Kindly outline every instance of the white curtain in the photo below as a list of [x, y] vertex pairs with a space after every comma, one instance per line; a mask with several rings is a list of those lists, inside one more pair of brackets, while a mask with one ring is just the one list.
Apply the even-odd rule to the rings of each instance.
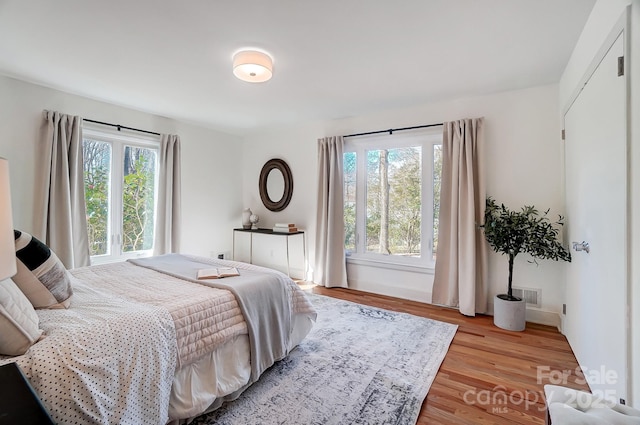
[[160, 141], [159, 164], [159, 183], [157, 195], [157, 212], [155, 230], [154, 255], [179, 252], [180, 248], [181, 204], [180, 137], [176, 135], [169, 135], [163, 134]]
[[344, 246], [345, 231], [344, 226], [343, 171], [343, 157], [344, 143], [342, 135], [318, 139], [318, 187], [316, 229], [315, 260], [314, 282], [327, 287], [347, 287], [347, 279]]
[[462, 314], [470, 316], [487, 311], [487, 245], [479, 225], [483, 223], [486, 193], [484, 178], [483, 151], [484, 147], [483, 118], [477, 118], [444, 123], [442, 156], [443, 156], [437, 256], [432, 297], [432, 302], [436, 304], [457, 307]]
[[88, 266], [90, 262], [84, 191], [83, 162], [81, 128], [82, 118], [44, 110], [40, 139], [37, 149], [37, 168], [39, 177], [36, 181], [35, 220], [33, 235], [48, 245], [68, 269], [79, 267]]

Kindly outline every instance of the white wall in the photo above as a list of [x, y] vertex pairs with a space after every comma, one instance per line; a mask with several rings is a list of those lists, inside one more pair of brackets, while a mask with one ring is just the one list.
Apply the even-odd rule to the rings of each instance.
[[42, 120], [42, 109], [56, 110], [60, 112], [156, 132], [178, 134], [182, 141], [182, 190], [183, 196], [182, 215], [182, 252], [208, 256], [212, 253], [231, 252], [231, 232], [242, 205], [241, 139], [236, 137], [169, 119], [104, 103], [5, 77], [0, 76], [0, 156], [7, 158], [10, 162], [14, 227], [30, 232], [33, 226], [34, 184], [36, 156], [36, 142]]
[[[261, 215], [261, 227], [268, 227], [276, 222], [287, 221], [295, 222], [308, 231], [310, 269], [313, 270], [315, 209], [316, 201], [316, 139], [326, 136], [441, 122], [463, 118], [484, 116], [486, 121], [486, 135], [487, 192], [514, 209], [529, 203], [541, 208], [551, 208], [554, 214], [562, 213], [563, 198], [561, 178], [562, 165], [558, 103], [558, 86], [546, 86], [485, 96], [424, 105], [406, 109], [389, 111], [371, 115], [270, 130], [246, 137], [244, 156], [244, 205]], [[432, 275], [351, 265], [347, 269], [352, 287], [359, 289], [427, 302], [431, 300]], [[517, 257], [514, 275], [515, 285], [542, 289], [542, 309], [552, 315], [536, 315], [535, 310], [530, 318], [557, 324], [563, 290], [563, 264], [546, 261], [537, 266], [527, 262], [527, 257]], [[272, 214], [261, 205], [258, 189], [258, 177], [262, 165], [273, 156], [285, 159], [291, 167], [294, 179], [293, 197], [290, 206], [282, 212]], [[505, 258], [492, 253], [490, 260], [490, 295], [506, 292], [507, 262]]]
[[[628, 127], [630, 132], [629, 154], [629, 227], [630, 231], [629, 256], [629, 289], [628, 293], [630, 314], [628, 334], [630, 351], [628, 355], [630, 360], [628, 381], [630, 386], [627, 403], [638, 408], [640, 404], [640, 179], [639, 175], [640, 159], [640, 121], [638, 113], [640, 104], [640, 0], [598, 0], [594, 7], [562, 77], [559, 85], [561, 113], [566, 109], [573, 93], [579, 90], [579, 84], [591, 62], [627, 6], [631, 4], [630, 47], [630, 57], [625, 59], [630, 66], [629, 73], [630, 77], [629, 112], [630, 123]], [[603, 311], [602, 320], [607, 320]]]
[[581, 80], [592, 60], [627, 5], [631, 4], [633, 0], [598, 0], [594, 6], [571, 56], [564, 71], [559, 84], [559, 99], [561, 107], [566, 107], [569, 99], [578, 86], [579, 81]]

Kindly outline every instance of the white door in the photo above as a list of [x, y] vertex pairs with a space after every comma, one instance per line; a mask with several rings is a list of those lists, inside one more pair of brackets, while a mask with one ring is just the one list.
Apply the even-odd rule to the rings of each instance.
[[569, 243], [586, 241], [591, 252], [572, 250], [572, 261], [568, 266], [566, 293], [566, 313], [563, 329], [580, 365], [586, 370], [586, 376], [592, 391], [600, 396], [616, 400], [627, 398], [627, 210], [627, 175], [626, 86], [625, 77], [618, 77], [618, 57], [623, 56], [623, 38], [621, 34], [611, 47], [565, 116], [565, 138], [567, 233]]

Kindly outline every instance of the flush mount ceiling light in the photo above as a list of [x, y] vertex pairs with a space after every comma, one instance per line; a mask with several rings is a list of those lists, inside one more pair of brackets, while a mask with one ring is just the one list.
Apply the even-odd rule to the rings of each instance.
[[262, 52], [251, 50], [245, 50], [235, 54], [233, 58], [233, 72], [235, 76], [241, 80], [248, 82], [256, 83], [268, 81], [272, 76], [273, 65], [272, 58], [268, 55]]

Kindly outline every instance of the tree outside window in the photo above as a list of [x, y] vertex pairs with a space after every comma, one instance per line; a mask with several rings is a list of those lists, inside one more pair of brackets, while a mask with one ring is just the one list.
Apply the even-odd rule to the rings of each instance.
[[87, 223], [91, 259], [114, 260], [130, 254], [149, 252], [153, 249], [154, 233], [157, 148], [131, 144], [105, 133], [104, 137], [84, 137], [83, 144], [84, 177]]
[[437, 229], [438, 225], [442, 162], [440, 133], [427, 137], [416, 136], [401, 138], [382, 139], [378, 137], [369, 141], [363, 140], [345, 144], [344, 163], [344, 199], [345, 249], [354, 259], [396, 262], [433, 267], [437, 245]]

